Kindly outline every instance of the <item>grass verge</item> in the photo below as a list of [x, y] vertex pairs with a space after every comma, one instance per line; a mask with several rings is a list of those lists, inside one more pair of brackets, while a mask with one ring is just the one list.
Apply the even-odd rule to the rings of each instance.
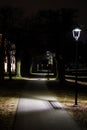
[[10, 91], [9, 89], [9, 91], [5, 89], [0, 89], [0, 130], [12, 130], [14, 120], [15, 116], [18, 103], [19, 98], [17, 93], [13, 93], [13, 91]]
[[80, 85], [80, 83], [78, 83], [78, 99], [77, 97], [78, 101], [77, 99], [78, 103], [78, 106], [74, 106], [75, 102], [75, 83], [73, 82], [67, 82], [64, 84], [53, 83], [48, 83], [48, 87], [55, 95], [56, 93], [56, 96], [59, 102], [60, 101], [65, 107], [65, 108], [70, 115], [74, 118], [81, 128], [83, 130], [87, 130], [87, 82], [85, 82], [85, 85], [83, 81]]

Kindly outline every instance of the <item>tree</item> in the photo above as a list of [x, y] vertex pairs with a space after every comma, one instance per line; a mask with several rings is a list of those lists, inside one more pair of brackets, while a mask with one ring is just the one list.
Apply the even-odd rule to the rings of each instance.
[[[60, 67], [56, 67], [59, 69], [57, 73], [57, 76], [59, 71], [59, 78], [63, 78], [64, 81], [64, 68], [65, 58], [67, 53], [66, 48], [67, 50], [66, 46], [68, 46], [67, 43], [67, 34], [70, 30], [71, 32], [71, 28], [74, 23], [74, 20], [77, 10], [71, 9], [66, 9], [64, 8], [59, 10], [55, 11], [51, 10], [42, 11], [38, 12], [37, 16], [33, 18], [32, 23], [32, 28], [33, 32], [32, 30], [33, 37], [34, 37], [37, 44], [38, 47], [39, 45], [39, 49], [44, 48], [46, 50], [48, 50], [56, 52], [56, 55], [57, 65], [60, 64], [61, 64]], [[62, 61], [59, 57], [60, 54], [62, 58]], [[61, 80], [62, 82], [62, 79]]]
[[[4, 78], [4, 62], [5, 54], [4, 56], [5, 51], [4, 48], [5, 50], [4, 44], [5, 38], [9, 40], [10, 41], [16, 41], [18, 39], [18, 35], [16, 33], [18, 29], [19, 31], [22, 26], [22, 16], [21, 18], [22, 14], [22, 10], [21, 12], [20, 9], [14, 8], [9, 7], [11, 6], [6, 6], [0, 9], [0, 24], [1, 30], [0, 30], [2, 34], [2, 43], [0, 49], [1, 50], [0, 53], [0, 79], [3, 80]], [[8, 65], [9, 63], [9, 69], [11, 65], [10, 64], [10, 60], [7, 61], [9, 61]], [[9, 77], [11, 77], [11, 75], [9, 71]], [[10, 71], [10, 69], [8, 70]]]

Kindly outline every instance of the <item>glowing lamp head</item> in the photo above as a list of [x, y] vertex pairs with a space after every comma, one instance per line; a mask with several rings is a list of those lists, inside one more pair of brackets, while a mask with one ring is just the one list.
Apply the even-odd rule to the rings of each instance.
[[82, 29], [76, 28], [74, 30], [73, 28], [72, 34], [73, 32], [73, 36], [77, 42], [80, 36], [81, 30]]

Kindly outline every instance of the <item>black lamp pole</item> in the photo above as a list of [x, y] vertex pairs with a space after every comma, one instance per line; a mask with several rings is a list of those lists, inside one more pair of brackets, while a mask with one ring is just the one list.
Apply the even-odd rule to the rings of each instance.
[[73, 37], [75, 38], [76, 42], [76, 53], [75, 51], [76, 55], [75, 60], [76, 65], [75, 76], [75, 102], [74, 106], [78, 106], [78, 88], [77, 84], [78, 78], [78, 40], [80, 36], [81, 29], [77, 28], [75, 29], [74, 29], [72, 33], [73, 33]]
[[77, 102], [78, 98], [78, 88], [77, 84], [78, 78], [78, 42], [76, 42], [76, 57], [75, 61], [76, 65], [76, 69], [75, 72], [76, 70], [75, 79], [75, 88], [76, 86], [75, 95], [75, 106], [79, 105], [78, 104], [78, 100]]

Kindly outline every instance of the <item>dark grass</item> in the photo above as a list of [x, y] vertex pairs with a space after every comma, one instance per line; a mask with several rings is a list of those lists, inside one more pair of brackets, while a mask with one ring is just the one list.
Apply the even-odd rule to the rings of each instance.
[[[69, 82], [65, 81], [65, 83], [53, 82], [49, 82], [48, 85], [49, 90], [55, 94], [58, 100], [59, 101], [64, 105], [66, 110], [74, 119], [78, 124], [80, 126], [81, 130], [87, 130], [87, 85], [84, 85], [84, 83], [80, 84], [77, 84], [78, 90], [78, 96], [77, 101], [78, 105], [76, 107], [75, 104], [75, 83], [71, 82]], [[84, 81], [86, 82], [85, 79]]]

